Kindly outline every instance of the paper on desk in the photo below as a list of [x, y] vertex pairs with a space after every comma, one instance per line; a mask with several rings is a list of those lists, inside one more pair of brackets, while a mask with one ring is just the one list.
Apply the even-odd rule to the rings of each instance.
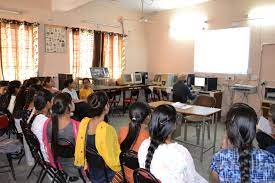
[[175, 102], [177, 103], [173, 103], [172, 106], [176, 107], [174, 108], [187, 109], [192, 107], [192, 106], [185, 104], [184, 104], [180, 102]]
[[258, 129], [259, 129], [267, 134], [271, 135], [272, 133], [272, 129], [268, 120], [262, 116], [261, 116], [258, 123]]

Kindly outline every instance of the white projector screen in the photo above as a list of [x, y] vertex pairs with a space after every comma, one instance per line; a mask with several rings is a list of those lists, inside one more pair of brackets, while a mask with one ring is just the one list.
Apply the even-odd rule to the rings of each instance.
[[246, 27], [240, 28], [234, 28], [204, 31], [196, 37], [195, 44], [194, 72], [211, 73], [238, 74], [247, 74], [248, 70], [249, 51], [250, 43], [250, 28]]

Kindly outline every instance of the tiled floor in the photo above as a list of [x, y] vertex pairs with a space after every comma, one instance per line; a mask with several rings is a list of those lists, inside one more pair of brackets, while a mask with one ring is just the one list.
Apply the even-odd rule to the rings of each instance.
[[[208, 180], [209, 178], [209, 168], [212, 156], [213, 151], [212, 149], [207, 152], [204, 155], [202, 164], [199, 160], [199, 152], [200, 152], [199, 148], [198, 148], [188, 145], [183, 144], [190, 152], [194, 160], [196, 168], [199, 173], [200, 174]], [[14, 164], [17, 182], [20, 183], [26, 182], [33, 183], [37, 181], [37, 179], [39, 172], [39, 168], [36, 168], [35, 172], [34, 173], [30, 178], [29, 180], [26, 180], [26, 178], [31, 168], [31, 167], [27, 166], [24, 159], [23, 159], [20, 165], [17, 165], [17, 161], [14, 161]], [[110, 122], [117, 130], [122, 126], [128, 125], [129, 120], [127, 115], [123, 116], [111, 116], [110, 118]], [[220, 123], [218, 124], [217, 133], [217, 137], [216, 150], [218, 150], [220, 145], [221, 139], [223, 135], [224, 129], [224, 125]], [[5, 183], [14, 182], [12, 178], [11, 173], [1, 173], [0, 176], [0, 181], [1, 183]], [[195, 128], [193, 127], [189, 127], [188, 130], [188, 140], [193, 143], [196, 143]], [[214, 125], [212, 125], [211, 128], [211, 140], [207, 140], [207, 134], [206, 137], [205, 144], [209, 146], [213, 139], [214, 133], [213, 134]], [[0, 155], [0, 166], [5, 164], [8, 162], [7, 161], [5, 157], [6, 156]], [[45, 182], [50, 182], [46, 177], [44, 181]], [[183, 135], [183, 126], [182, 128], [182, 137]], [[80, 182], [82, 181], [77, 181]]]

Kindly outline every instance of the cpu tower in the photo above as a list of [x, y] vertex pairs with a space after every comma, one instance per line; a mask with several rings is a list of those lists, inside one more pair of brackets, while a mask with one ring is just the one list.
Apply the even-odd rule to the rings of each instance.
[[148, 72], [134, 72], [137, 73], [141, 73], [142, 77], [142, 84], [148, 84], [149, 80], [148, 79]]

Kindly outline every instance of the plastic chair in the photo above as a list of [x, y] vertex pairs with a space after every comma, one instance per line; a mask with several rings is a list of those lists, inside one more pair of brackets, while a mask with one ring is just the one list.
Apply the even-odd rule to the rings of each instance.
[[134, 175], [133, 173], [134, 179], [134, 183], [161, 183], [155, 176], [145, 169], [141, 168], [134, 170]]
[[[187, 127], [188, 125], [196, 127], [197, 144], [199, 144], [200, 138], [200, 136], [201, 126], [206, 124], [203, 124], [203, 117], [201, 116], [192, 115], [184, 117], [185, 123], [185, 130], [184, 139], [186, 142], [187, 138]], [[199, 95], [195, 100], [193, 104], [194, 105], [208, 107], [215, 107], [216, 103], [216, 102], [215, 98], [208, 95]], [[210, 139], [210, 127], [209, 123], [212, 119], [211, 117], [207, 117], [206, 119], [205, 117], [205, 123], [207, 123], [208, 139]]]
[[139, 168], [139, 164], [137, 154], [138, 153], [132, 150], [128, 150], [130, 151], [122, 152], [121, 152], [119, 157], [121, 166], [121, 168], [123, 176], [124, 182], [127, 183], [127, 181], [125, 173], [124, 166], [133, 170], [135, 170]]

